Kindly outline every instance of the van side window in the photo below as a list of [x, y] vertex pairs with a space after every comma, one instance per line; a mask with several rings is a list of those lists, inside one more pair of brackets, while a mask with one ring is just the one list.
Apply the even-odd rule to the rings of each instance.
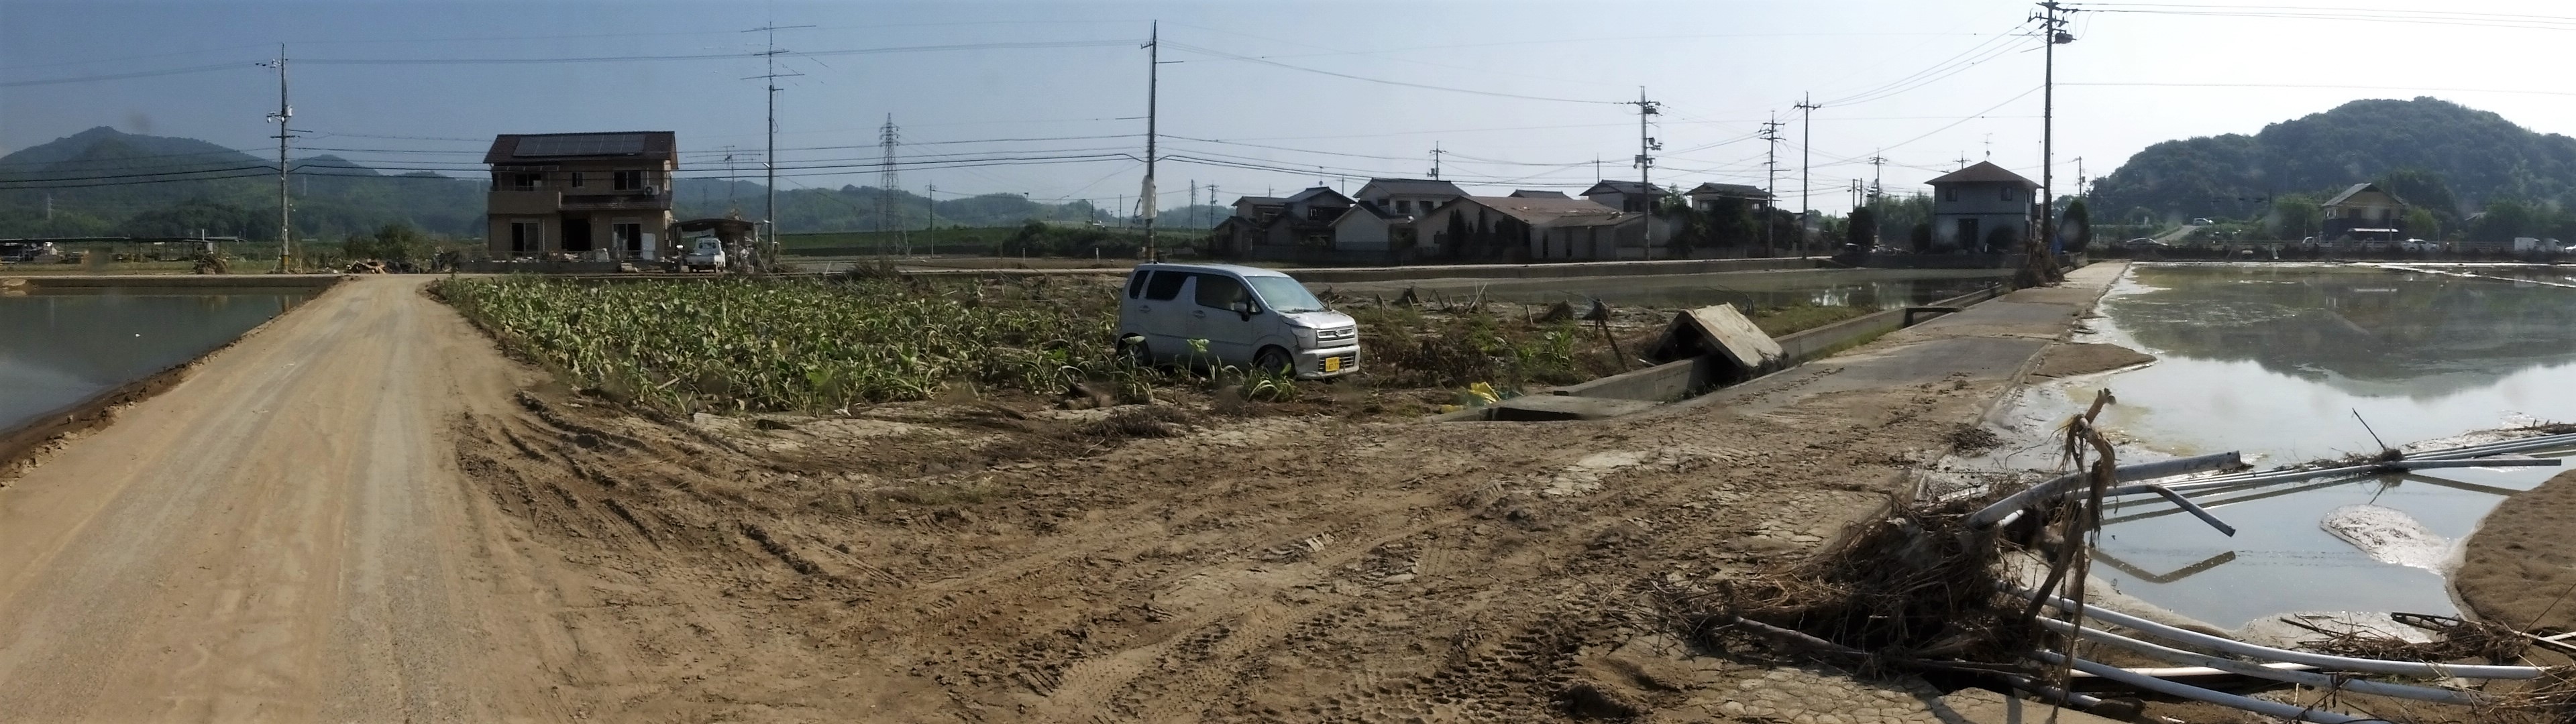
[[1131, 299], [1139, 297], [1146, 284], [1150, 272], [1144, 271], [1139, 271], [1133, 274], [1126, 290], [1126, 296]]
[[1191, 274], [1184, 272], [1158, 270], [1153, 272], [1152, 278], [1146, 283], [1144, 295], [1148, 301], [1173, 301]]
[[1243, 284], [1233, 277], [1211, 274], [1200, 274], [1195, 295], [1196, 301], [1200, 306], [1221, 309], [1232, 309], [1237, 302], [1249, 302], [1249, 296]]

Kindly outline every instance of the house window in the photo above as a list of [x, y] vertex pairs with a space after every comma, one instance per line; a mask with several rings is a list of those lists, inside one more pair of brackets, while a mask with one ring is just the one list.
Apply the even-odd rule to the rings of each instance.
[[645, 175], [643, 171], [614, 171], [613, 176], [613, 190], [622, 191], [632, 191], [644, 189], [645, 184]]
[[582, 188], [585, 184], [584, 174], [578, 171], [569, 173], [569, 181], [568, 186], [572, 188]]
[[531, 191], [538, 190], [542, 185], [542, 174], [536, 173], [514, 173], [512, 177], [512, 188], [516, 191]]
[[2004, 187], [1999, 190], [1999, 199], [2003, 201], [2011, 201], [2014, 197], [2013, 189], [2009, 187]]
[[644, 251], [641, 231], [642, 227], [640, 223], [611, 223], [613, 243], [619, 248], [633, 254], [639, 254]]
[[1412, 210], [1412, 202], [1408, 200], [1398, 200], [1394, 202], [1394, 209], [1396, 213], [1403, 214], [1410, 214]]
[[1949, 187], [1941, 189], [1941, 200], [1954, 202], [1958, 200], [1958, 196], [1956, 187]]
[[542, 223], [534, 221], [513, 221], [510, 225], [511, 252], [515, 254], [525, 254], [540, 251], [542, 247]]

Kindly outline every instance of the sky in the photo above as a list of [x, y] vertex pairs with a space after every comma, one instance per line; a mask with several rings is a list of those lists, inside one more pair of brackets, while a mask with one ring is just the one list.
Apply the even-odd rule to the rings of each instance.
[[[880, 125], [897, 125], [898, 186], [944, 198], [993, 192], [1133, 207], [1145, 169], [1149, 68], [1156, 68], [1157, 206], [1326, 185], [1353, 192], [1371, 176], [1427, 177], [1439, 148], [1441, 177], [1482, 195], [1527, 188], [1577, 192], [1600, 178], [1637, 179], [1639, 94], [1659, 106], [1647, 133], [1662, 143], [1651, 178], [1658, 184], [1741, 183], [1777, 189], [1783, 207], [1846, 210], [1855, 179], [1904, 194], [1965, 161], [1988, 160], [2040, 179], [2044, 61], [2031, 3], [1996, 0], [1846, 0], [1842, 2], [1109, 2], [962, 0], [930, 3], [756, 1], [508, 2], [399, 0], [162, 2], [0, 0], [0, 154], [100, 126], [273, 154], [278, 76], [258, 63], [286, 50], [298, 157], [329, 152], [376, 168], [472, 174], [493, 133], [675, 130], [685, 176], [761, 178], [766, 74], [778, 73], [776, 155], [782, 189], [881, 184]], [[2444, 97], [2544, 132], [2576, 134], [2576, 89], [2564, 89], [2560, 49], [2576, 30], [2576, 12], [2549, 1], [2418, 3], [2273, 0], [2260, 6], [2071, 2], [2070, 42], [2056, 47], [2054, 186], [2065, 194], [2159, 140], [2246, 132], [2362, 98]], [[1159, 21], [1159, 66], [1149, 66], [1145, 40]], [[1776, 146], [1758, 137], [1769, 119], [1782, 121]]]

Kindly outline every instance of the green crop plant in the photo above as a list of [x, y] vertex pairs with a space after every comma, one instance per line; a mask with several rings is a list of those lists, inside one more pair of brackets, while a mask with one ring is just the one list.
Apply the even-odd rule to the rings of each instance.
[[1026, 286], [987, 289], [989, 282], [930, 282], [867, 278], [827, 280], [739, 279], [610, 283], [510, 277], [445, 280], [435, 288], [438, 294], [510, 348], [556, 371], [570, 382], [651, 407], [673, 410], [829, 410], [854, 404], [929, 399], [944, 387], [960, 384], [1058, 394], [1085, 380], [1118, 379], [1130, 391], [1145, 387], [1139, 372], [1111, 355], [1114, 295], [1095, 289]]

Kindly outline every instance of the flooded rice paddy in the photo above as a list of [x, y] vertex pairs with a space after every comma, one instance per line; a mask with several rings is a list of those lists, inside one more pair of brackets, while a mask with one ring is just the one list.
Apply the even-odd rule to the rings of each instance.
[[320, 290], [308, 288], [93, 288], [37, 289], [24, 295], [0, 296], [0, 381], [0, 430], [10, 430], [48, 413], [74, 406], [99, 394], [188, 361], [228, 343], [254, 327], [312, 297]]
[[[2156, 355], [2152, 365], [2038, 386], [2017, 403], [2015, 424], [2035, 433], [2107, 387], [2119, 400], [2101, 418], [2129, 459], [2140, 460], [2235, 450], [2262, 467], [2362, 453], [2389, 446], [2544, 420], [2576, 420], [2576, 289], [2539, 283], [2552, 269], [2480, 270], [2476, 276], [2355, 265], [2137, 265], [2105, 298], [2082, 341], [2115, 343]], [[2456, 561], [2458, 544], [2504, 496], [2535, 486], [2562, 468], [2470, 468], [2273, 487], [2205, 499], [2216, 514], [2241, 530], [2232, 539], [2163, 502], [2135, 499], [2107, 510], [2094, 573], [2121, 592], [2218, 626], [2234, 627], [2288, 612], [2341, 610], [2455, 613], [2442, 571]], [[2027, 468], [2047, 465], [2043, 451], [2024, 451], [2010, 461]]]

